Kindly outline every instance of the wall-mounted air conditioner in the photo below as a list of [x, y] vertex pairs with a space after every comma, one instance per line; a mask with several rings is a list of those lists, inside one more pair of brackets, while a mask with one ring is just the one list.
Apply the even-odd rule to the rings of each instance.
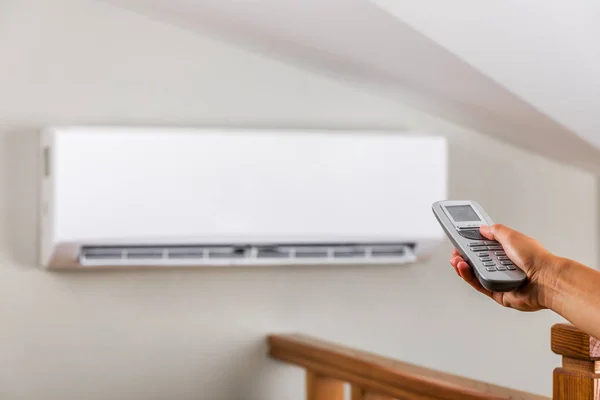
[[41, 209], [42, 221], [41, 256], [43, 266], [51, 268], [211, 266], [406, 263], [427, 256], [443, 238], [443, 233], [430, 212], [431, 203], [446, 197], [446, 141], [439, 137], [370, 132], [284, 131], [152, 128], [67, 127], [47, 129], [41, 134]]

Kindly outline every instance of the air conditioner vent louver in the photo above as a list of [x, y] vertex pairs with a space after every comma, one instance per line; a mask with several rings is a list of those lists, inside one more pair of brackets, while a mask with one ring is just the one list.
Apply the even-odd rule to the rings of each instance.
[[298, 247], [294, 249], [294, 254], [296, 258], [318, 258], [325, 259], [329, 257], [329, 248], [325, 247]]
[[204, 254], [202, 253], [186, 252], [184, 253], [170, 253], [168, 257], [168, 259], [174, 259], [172, 260], [181, 259], [196, 259], [203, 258]]
[[415, 257], [412, 243], [358, 243], [356, 244], [299, 244], [265, 245], [261, 244], [209, 245], [193, 245], [183, 246], [161, 245], [135, 246], [84, 246], [79, 257], [81, 265], [88, 266], [164, 266], [168, 265], [195, 266], [286, 264], [319, 264], [324, 262], [341, 264], [358, 263], [364, 264], [379, 263], [404, 263], [414, 261]]
[[247, 258], [248, 254], [247, 249], [239, 247], [235, 247], [231, 247], [209, 248], [206, 252], [208, 258], [227, 259], [236, 259]]
[[256, 249], [256, 257], [260, 259], [276, 259], [287, 258], [289, 257], [289, 253], [282, 250], [271, 248], [266, 248], [262, 249]]
[[163, 255], [160, 253], [131, 253], [127, 252], [126, 254], [126, 258], [129, 259], [162, 259]]
[[93, 253], [85, 254], [85, 258], [89, 260], [111, 260], [120, 259], [122, 258], [122, 254], [123, 253], [120, 252], [116, 253], [96, 253], [98, 254]]

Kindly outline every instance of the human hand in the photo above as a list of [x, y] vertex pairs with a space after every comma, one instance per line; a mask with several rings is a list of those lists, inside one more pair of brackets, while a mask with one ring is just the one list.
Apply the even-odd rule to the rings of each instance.
[[511, 292], [492, 292], [484, 288], [477, 279], [471, 268], [459, 254], [455, 248], [450, 261], [457, 274], [478, 291], [488, 296], [503, 306], [512, 308], [522, 311], [536, 311], [548, 307], [549, 302], [550, 290], [556, 279], [554, 255], [547, 250], [537, 241], [519, 232], [500, 224], [488, 226], [480, 226], [480, 233], [490, 240], [496, 240], [502, 245], [508, 257], [520, 268], [525, 272], [528, 278], [527, 284], [521, 288]]

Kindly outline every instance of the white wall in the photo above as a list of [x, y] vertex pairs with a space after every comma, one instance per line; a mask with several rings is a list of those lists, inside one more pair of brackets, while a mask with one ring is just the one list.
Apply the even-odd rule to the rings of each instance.
[[448, 244], [427, 264], [405, 267], [317, 268], [69, 273], [50, 273], [36, 268], [35, 130], [48, 123], [108, 123], [401, 129], [407, 127], [430, 128], [450, 137], [451, 198], [477, 198], [495, 218], [536, 236], [552, 250], [588, 263], [596, 262], [596, 184], [593, 177], [449, 125], [389, 101], [336, 82], [97, 2], [70, 0], [47, 2], [12, 0], [0, 5], [0, 239], [0, 394], [3, 399], [51, 400], [140, 399], [263, 399], [300, 398], [303, 385], [301, 372], [265, 359], [264, 336], [270, 332], [299, 331], [361, 347], [420, 364], [518, 388], [550, 394], [552, 369], [560, 361], [549, 352], [549, 327], [557, 318], [550, 313], [522, 314], [496, 306], [461, 283], [448, 264]]

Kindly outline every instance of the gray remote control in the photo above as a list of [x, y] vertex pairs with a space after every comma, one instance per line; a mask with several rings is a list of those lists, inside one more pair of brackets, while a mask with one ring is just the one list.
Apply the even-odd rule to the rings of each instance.
[[515, 290], [522, 286], [527, 280], [527, 275], [509, 259], [501, 245], [496, 241], [491, 241], [481, 235], [478, 228], [482, 225], [492, 225], [493, 222], [480, 205], [473, 201], [466, 200], [462, 201], [439, 201], [432, 205], [433, 212], [448, 237], [463, 258], [472, 268], [477, 278], [483, 287], [493, 292], [503, 292]]

